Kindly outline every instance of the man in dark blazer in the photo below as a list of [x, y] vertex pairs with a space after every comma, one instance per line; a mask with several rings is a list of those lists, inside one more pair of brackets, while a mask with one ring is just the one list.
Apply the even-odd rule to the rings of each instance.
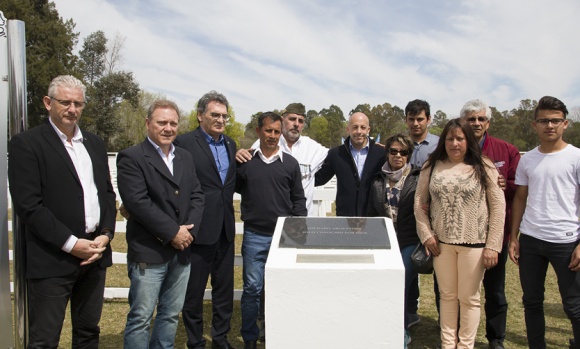
[[348, 122], [347, 131], [349, 135], [343, 145], [330, 149], [328, 154], [321, 168], [315, 175], [315, 186], [325, 185], [335, 174], [337, 178], [336, 216], [366, 216], [368, 196], [373, 178], [385, 162], [384, 147], [369, 139], [370, 126], [368, 118], [364, 113], [356, 112], [351, 115]]
[[[179, 120], [179, 111], [175, 103], [165, 100], [157, 100], [150, 106], [146, 120], [147, 138], [140, 144], [121, 151], [117, 158], [117, 183], [123, 204], [129, 215], [126, 237], [128, 245], [127, 262], [128, 274], [131, 281], [129, 296], [130, 311], [127, 316], [124, 338], [124, 348], [173, 348], [179, 315], [182, 308], [190, 270], [190, 254], [189, 247], [197, 235], [203, 211], [204, 198], [195, 170], [191, 155], [185, 150], [173, 146]], [[157, 306], [157, 312], [153, 328], [150, 335], [150, 321]]]
[[49, 113], [49, 119], [46, 123], [11, 138], [9, 153], [9, 184], [15, 212], [23, 222], [26, 236], [26, 276], [28, 281], [29, 347], [57, 348], [67, 305], [70, 299], [72, 326], [72, 346], [78, 348], [99, 348], [99, 324], [103, 303], [106, 268], [112, 265], [112, 256], [109, 244], [114, 235], [116, 210], [115, 195], [110, 179], [106, 149], [102, 140], [89, 132], [81, 131], [77, 125], [85, 104], [85, 86], [77, 79], [71, 76], [57, 76], [51, 83], [43, 102]]
[[233, 203], [236, 175], [236, 164], [235, 160], [236, 146], [234, 140], [223, 134], [228, 118], [228, 102], [225, 96], [215, 91], [211, 91], [200, 98], [197, 105], [197, 116], [200, 126], [193, 131], [177, 137], [175, 144], [189, 151], [193, 157], [198, 177], [205, 195], [205, 207], [204, 214], [197, 237], [191, 248], [192, 267], [182, 315], [188, 337], [187, 348], [205, 348], [206, 342], [203, 336], [203, 299], [209, 275], [211, 274], [212, 290], [212, 348], [232, 348], [227, 339], [233, 308], [233, 280], [235, 221]]

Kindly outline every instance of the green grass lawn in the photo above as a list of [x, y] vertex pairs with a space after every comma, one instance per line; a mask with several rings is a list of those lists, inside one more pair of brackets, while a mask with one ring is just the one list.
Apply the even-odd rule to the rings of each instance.
[[[560, 297], [557, 291], [556, 277], [551, 267], [547, 276], [545, 306], [547, 329], [546, 333], [548, 348], [568, 348], [568, 338], [572, 337], [571, 325], [562, 310]], [[410, 330], [412, 338], [411, 348], [435, 348], [438, 339], [437, 314], [434, 302], [432, 277], [424, 274], [421, 278], [421, 296], [419, 313], [421, 317], [421, 322]], [[506, 284], [509, 306], [506, 348], [527, 348], [521, 300], [521, 289], [519, 283], [517, 268], [512, 262], [508, 260], [507, 277]], [[101, 348], [121, 348], [125, 321], [128, 308], [128, 304], [126, 300], [105, 301], [101, 324]], [[109, 269], [106, 286], [129, 287], [125, 265], [116, 265]], [[243, 348], [243, 343], [239, 332], [241, 320], [240, 306], [239, 302], [235, 302], [234, 314], [232, 321], [232, 330], [229, 337], [232, 344], [237, 348]], [[487, 342], [484, 335], [484, 315], [483, 310], [475, 348], [487, 348]], [[70, 319], [68, 315], [61, 339], [61, 348], [70, 348]], [[211, 338], [209, 325], [211, 302], [205, 301], [205, 335], [209, 342]], [[184, 348], [186, 339], [184, 327], [180, 322], [175, 343], [177, 348]], [[126, 246], [121, 234], [114, 241], [114, 247], [116, 251], [122, 251]], [[241, 268], [236, 267], [236, 275], [235, 288], [242, 289]], [[241, 245], [241, 236], [237, 236], [236, 245], [237, 254]], [[264, 348], [263, 344], [259, 343], [259, 348]], [[311, 348], [316, 348], [315, 342]]]
[[[568, 339], [572, 337], [571, 324], [563, 312], [557, 286], [555, 273], [549, 268], [546, 284], [545, 311], [546, 321], [546, 336], [548, 348], [568, 348]], [[421, 294], [419, 312], [421, 322], [410, 330], [412, 341], [410, 348], [435, 348], [439, 336], [436, 311], [433, 292], [433, 283], [431, 275], [422, 275], [420, 284]], [[517, 268], [512, 262], [508, 260], [506, 283], [506, 289], [509, 305], [506, 343], [506, 348], [527, 348], [523, 309], [520, 299], [522, 295]], [[105, 301], [101, 323], [101, 348], [122, 348], [124, 327], [129, 306], [127, 300]], [[108, 287], [129, 287], [129, 281], [127, 277], [125, 265], [115, 265], [108, 270], [106, 283]], [[241, 322], [240, 302], [235, 302], [232, 323], [232, 329], [229, 336], [230, 342], [237, 348], [243, 348], [243, 342], [239, 333]], [[482, 295], [482, 314], [476, 342], [476, 348], [487, 348], [487, 341], [485, 337], [485, 315], [483, 309], [483, 293]], [[60, 348], [71, 348], [71, 340], [70, 317], [68, 312], [61, 337]], [[211, 302], [206, 300], [204, 309], [206, 322], [204, 330], [207, 341], [211, 341], [210, 329], [211, 309]], [[127, 247], [123, 234], [118, 234], [112, 243], [114, 252], [126, 252]], [[183, 325], [181, 321], [177, 331], [176, 348], [185, 348], [186, 336]], [[235, 289], [242, 289], [241, 267], [235, 267]], [[238, 235], [236, 239], [236, 254], [240, 253], [242, 236]], [[264, 348], [264, 344], [259, 342], [259, 348]], [[311, 346], [316, 349], [316, 342]]]

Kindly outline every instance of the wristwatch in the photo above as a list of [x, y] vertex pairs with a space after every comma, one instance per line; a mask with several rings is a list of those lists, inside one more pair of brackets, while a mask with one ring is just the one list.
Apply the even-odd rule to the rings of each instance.
[[112, 241], [114, 237], [114, 233], [109, 229], [103, 229], [100, 235], [103, 235], [108, 237], [110, 242]]

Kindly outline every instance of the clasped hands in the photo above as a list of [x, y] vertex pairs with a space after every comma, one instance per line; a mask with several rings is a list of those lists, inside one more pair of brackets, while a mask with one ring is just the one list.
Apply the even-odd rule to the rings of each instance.
[[106, 247], [109, 242], [109, 238], [105, 235], [100, 235], [102, 236], [97, 236], [94, 240], [82, 239], [78, 239], [70, 253], [82, 260], [80, 264], [81, 266], [88, 265], [96, 261], [101, 258], [104, 251], [105, 251]]
[[173, 247], [178, 250], [182, 251], [188, 247], [192, 243], [194, 239], [190, 232], [190, 230], [194, 228], [194, 224], [190, 224], [188, 225], [181, 225], [176, 235], [172, 238], [170, 242]]

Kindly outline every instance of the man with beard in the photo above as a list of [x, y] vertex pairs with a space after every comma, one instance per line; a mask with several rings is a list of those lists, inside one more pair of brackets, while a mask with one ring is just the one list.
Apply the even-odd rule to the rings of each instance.
[[[306, 114], [305, 107], [302, 103], [291, 103], [282, 112], [282, 137], [280, 137], [279, 146], [283, 151], [292, 155], [299, 163], [301, 172], [302, 184], [304, 189], [306, 200], [306, 204], [309, 216], [315, 216], [318, 214], [312, 204], [314, 188], [315, 173], [319, 170], [328, 153], [328, 149], [312, 139], [306, 136], [301, 135], [305, 124], [305, 118]], [[240, 148], [236, 156], [237, 161], [242, 163], [250, 160], [251, 156], [250, 152]], [[259, 148], [259, 139], [252, 146], [250, 150]]]

